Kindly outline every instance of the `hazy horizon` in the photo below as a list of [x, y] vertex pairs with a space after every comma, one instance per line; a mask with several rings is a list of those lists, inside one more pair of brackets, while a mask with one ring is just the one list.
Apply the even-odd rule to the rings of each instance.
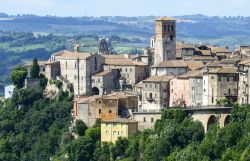
[[93, 0], [89, 1], [85, 0], [73, 0], [69, 1], [65, 0], [45, 0], [41, 1], [35, 0], [0, 0], [1, 4], [0, 11], [11, 15], [24, 14], [33, 14], [41, 16], [46, 16], [46, 15], [66, 17], [71, 16], [75, 17], [88, 16], [92, 16], [96, 17], [103, 16], [148, 16], [152, 15], [157, 16], [161, 16], [165, 15], [170, 16], [189, 15], [202, 14], [208, 16], [250, 16], [249, 7], [250, 9], [250, 1], [246, 0], [219, 0], [221, 1], [213, 0], [206, 1], [202, 0], [178, 0], [174, 1], [166, 0], [158, 0], [158, 2], [150, 0], [135, 0], [137, 1], [129, 0], [124, 1], [110, 0], [103, 1], [99, 0]]

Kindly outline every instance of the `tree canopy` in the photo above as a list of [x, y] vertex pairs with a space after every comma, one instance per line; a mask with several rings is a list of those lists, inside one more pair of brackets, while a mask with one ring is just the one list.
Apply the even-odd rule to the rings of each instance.
[[13, 83], [17, 88], [22, 88], [24, 85], [25, 78], [26, 78], [28, 73], [26, 68], [20, 66], [16, 66], [18, 67], [15, 67], [11, 73], [11, 76], [10, 76]]

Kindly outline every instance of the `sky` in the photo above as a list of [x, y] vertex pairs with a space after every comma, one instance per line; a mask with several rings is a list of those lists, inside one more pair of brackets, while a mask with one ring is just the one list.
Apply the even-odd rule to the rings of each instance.
[[60, 16], [96, 16], [94, 17], [103, 16], [146, 16], [150, 15], [161, 16], [177, 16], [181, 15], [202, 14], [209, 16], [250, 16], [250, 0], [0, 0], [0, 12], [4, 12], [8, 14], [28, 14]]

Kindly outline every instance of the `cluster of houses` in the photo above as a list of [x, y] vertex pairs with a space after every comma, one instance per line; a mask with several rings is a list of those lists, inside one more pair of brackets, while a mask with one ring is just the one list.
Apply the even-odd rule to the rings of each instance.
[[[102, 119], [101, 130], [101, 141], [115, 142], [118, 137], [127, 137], [140, 130], [152, 128], [156, 120], [160, 118], [160, 114], [163, 109], [176, 107], [189, 108], [215, 106], [222, 103], [228, 105], [236, 103], [242, 104], [246, 104], [250, 103], [249, 95], [250, 91], [249, 87], [250, 79], [249, 71], [250, 65], [250, 46], [242, 46], [235, 51], [231, 51], [227, 48], [217, 47], [208, 45], [194, 44], [189, 44], [181, 42], [176, 42], [176, 20], [168, 17], [164, 17], [156, 20], [155, 35], [150, 41], [150, 47], [145, 49], [144, 54], [140, 55], [126, 54], [111, 54], [106, 50], [99, 50], [99, 53], [82, 53], [80, 50], [80, 45], [76, 45], [73, 51], [61, 51], [52, 55], [48, 61], [44, 62], [39, 62], [41, 72], [50, 80], [57, 80], [62, 82], [63, 89], [75, 95], [72, 117], [75, 120], [79, 119], [84, 121], [86, 125], [90, 127], [94, 125], [97, 119]], [[102, 41], [100, 46], [105, 46], [105, 41]], [[54, 88], [47, 88], [48, 92]]]

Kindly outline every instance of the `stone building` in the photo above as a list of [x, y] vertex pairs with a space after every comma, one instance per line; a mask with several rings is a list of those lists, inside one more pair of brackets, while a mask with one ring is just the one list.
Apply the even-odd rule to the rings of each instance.
[[109, 53], [108, 44], [107, 40], [105, 39], [101, 39], [100, 43], [99, 44], [99, 53], [102, 54], [108, 54]]
[[155, 21], [156, 25], [155, 30], [155, 38], [154, 36], [151, 40], [151, 43], [154, 48], [155, 55], [154, 62], [155, 60], [154, 64], [157, 64], [163, 61], [176, 59], [176, 20], [172, 18], [166, 17], [162, 17], [164, 18], [160, 18]]
[[124, 118], [117, 118], [115, 119], [106, 121], [102, 121], [101, 126], [101, 142], [110, 142], [115, 143], [118, 139], [119, 137], [126, 138], [127, 138], [137, 132], [138, 132], [138, 123], [135, 121]]
[[250, 104], [249, 96], [250, 92], [250, 87], [249, 89], [250, 81], [250, 59], [248, 58], [239, 62], [237, 66], [238, 66], [239, 70], [239, 74], [238, 91], [238, 103], [241, 104]]
[[105, 61], [104, 70], [119, 69], [120, 75], [123, 80], [124, 80], [123, 85], [129, 85], [132, 90], [132, 86], [138, 83], [144, 79], [148, 77], [149, 73], [147, 64], [141, 61], [135, 61], [131, 59], [127, 58], [120, 58], [110, 57], [105, 56]]
[[101, 56], [101, 55], [89, 53], [80, 53], [79, 49], [77, 47], [77, 50], [73, 52], [67, 51], [63, 51], [53, 54], [50, 59], [48, 65], [47, 69], [46, 74], [49, 77], [53, 78], [56, 76], [51, 72], [56, 71], [57, 75], [58, 73], [58, 66], [55, 66], [55, 69], [52, 69], [52, 62], [59, 62], [60, 64], [60, 76], [67, 80], [71, 83], [73, 84], [74, 94], [77, 95], [82, 95], [86, 93], [91, 92], [92, 88], [91, 80], [91, 76], [100, 72], [103, 71], [104, 57]]
[[154, 76], [158, 76], [171, 75], [175, 76], [189, 72], [188, 71], [188, 67], [184, 60], [171, 60], [167, 61], [163, 61], [158, 64], [152, 66], [151, 69], [151, 75]]
[[141, 82], [143, 82], [142, 95], [142, 104], [141, 109], [138, 110], [140, 111], [160, 111], [165, 108], [169, 106], [169, 84], [170, 80], [174, 78], [173, 76], [152, 76]]
[[[46, 75], [45, 74], [45, 64], [48, 62], [46, 61], [38, 61], [38, 63], [40, 70], [40, 74]], [[31, 71], [33, 64], [33, 62], [28, 62], [30, 63], [25, 64], [25, 68], [27, 69], [28, 75], [27, 73], [27, 78], [30, 78], [31, 76]]]
[[193, 70], [195, 71], [190, 71], [171, 80], [170, 81], [170, 107], [186, 107], [201, 106], [202, 104], [202, 100], [203, 90], [202, 85], [203, 87], [203, 71], [201, 70]]
[[97, 119], [101, 117], [98, 117], [98, 111], [92, 102], [95, 100], [95, 97], [76, 97], [74, 101], [74, 107], [72, 115], [74, 120], [82, 120], [88, 127], [92, 127], [95, 124], [96, 120]]
[[137, 111], [132, 113], [131, 119], [138, 122], [138, 131], [142, 131], [148, 129], [152, 129], [154, 126], [156, 121], [161, 119], [161, 112], [141, 112]]
[[112, 90], [117, 90], [121, 87], [119, 87], [119, 82], [120, 74], [118, 69], [114, 69], [110, 70], [106, 70], [101, 72], [94, 75], [92, 75], [92, 93], [93, 91], [95, 95], [100, 95], [107, 94], [111, 93]]
[[193, 75], [189, 76], [189, 89], [190, 101], [190, 105], [188, 105], [192, 107], [195, 106], [202, 106], [203, 102], [202, 103], [203, 99], [203, 72], [201, 71]]
[[54, 81], [57, 77], [58, 76], [59, 76], [61, 72], [60, 63], [59, 61], [54, 61], [52, 62], [47, 62], [45, 65], [45, 75], [47, 79], [48, 77], [48, 80], [53, 79]]
[[203, 78], [203, 105], [207, 106], [208, 105], [217, 105], [217, 101], [224, 99], [228, 100], [230, 104], [238, 101], [238, 83], [239, 77], [237, 68], [227, 67], [222, 68], [214, 69], [204, 73]]
[[116, 92], [103, 96], [88, 96], [90, 97], [82, 96], [76, 96], [74, 100], [74, 107], [72, 112], [73, 120], [80, 119], [82, 120], [90, 127], [94, 124], [96, 119], [106, 120], [112, 120], [118, 118], [126, 118], [131, 114], [130, 110], [132, 111], [136, 111], [138, 106], [138, 102], [137, 97], [136, 95], [130, 92]]
[[127, 92], [116, 92], [102, 97], [97, 100], [98, 103], [101, 104], [101, 116], [102, 120], [111, 120], [119, 117], [124, 118], [125, 118], [130, 114], [129, 111], [130, 110], [137, 110], [138, 104], [137, 96], [131, 93]]

